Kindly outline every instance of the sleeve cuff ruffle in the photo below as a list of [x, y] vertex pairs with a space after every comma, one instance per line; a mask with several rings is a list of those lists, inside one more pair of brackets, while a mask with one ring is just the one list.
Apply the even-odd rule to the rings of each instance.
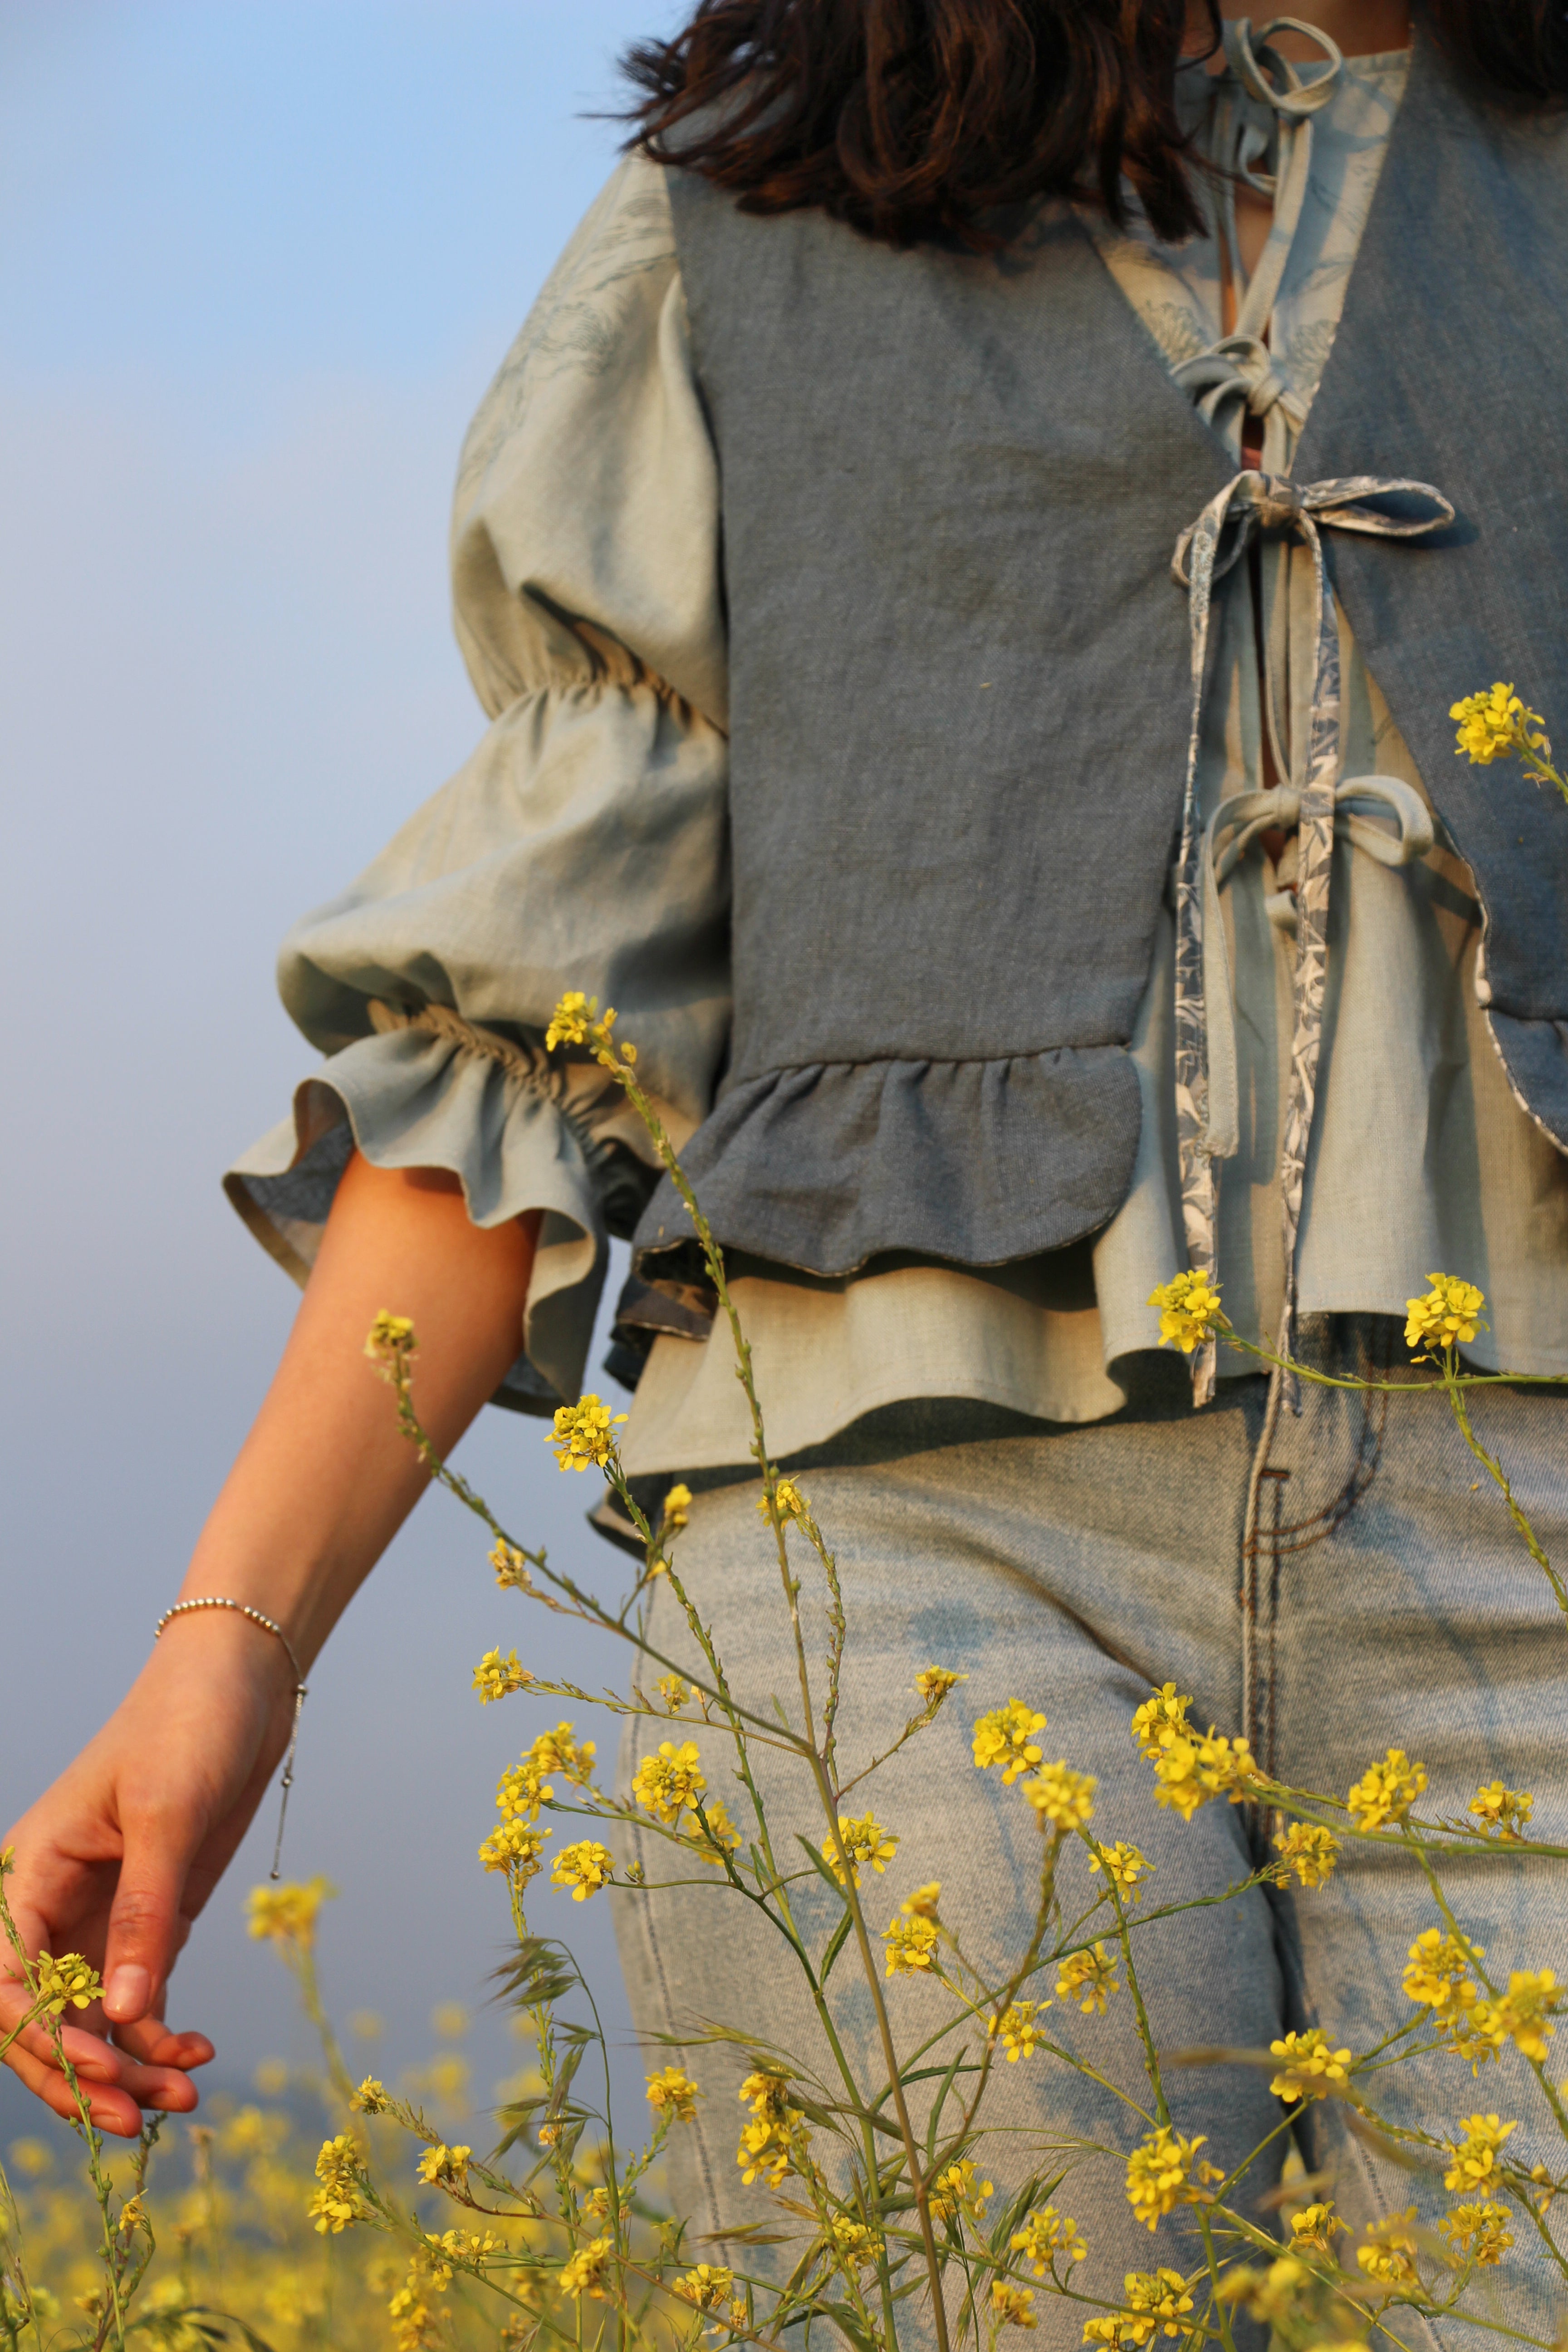
[[540, 1414], [579, 1394], [608, 1256], [608, 1234], [628, 1230], [655, 1181], [638, 1139], [593, 1065], [523, 1070], [444, 1036], [405, 1027], [359, 1041], [337, 1054], [296, 1092], [293, 1112], [237, 1160], [223, 1180], [229, 1199], [260, 1243], [301, 1286], [309, 1276], [342, 1171], [355, 1147], [380, 1168], [444, 1168], [458, 1177], [470, 1217], [484, 1228], [537, 1210], [542, 1217], [517, 1359], [493, 1402]]

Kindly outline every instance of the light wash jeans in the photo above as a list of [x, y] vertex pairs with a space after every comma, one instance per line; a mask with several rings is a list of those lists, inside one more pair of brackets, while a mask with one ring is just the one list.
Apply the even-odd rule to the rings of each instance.
[[[1562, 1734], [1568, 1627], [1437, 1397], [1373, 1397], [1310, 1388], [1268, 1428], [1262, 1379], [1236, 1379], [1197, 1416], [1176, 1406], [1169, 1362], [1118, 1419], [1073, 1429], [1016, 1421], [972, 1405], [908, 1407], [862, 1425], [796, 1473], [838, 1560], [849, 1622], [840, 1747], [841, 1780], [888, 1745], [912, 1709], [914, 1674], [932, 1662], [968, 1675], [935, 1724], [850, 1798], [900, 1837], [885, 1877], [862, 1874], [874, 1931], [921, 1881], [941, 1880], [942, 1916], [999, 1979], [1030, 1934], [1041, 1841], [1027, 1804], [971, 1762], [971, 1720], [1014, 1696], [1047, 1713], [1045, 1751], [1098, 1777], [1095, 1831], [1137, 1843], [1157, 1866], [1149, 1905], [1217, 1895], [1255, 1866], [1261, 1828], [1243, 1810], [1211, 1802], [1187, 1825], [1160, 1808], [1127, 1726], [1151, 1686], [1173, 1678], [1202, 1726], [1247, 1734], [1264, 1767], [1288, 1782], [1341, 1793], [1391, 1744], [1426, 1762], [1429, 1815], [1462, 1813], [1482, 1781], [1533, 1791], [1538, 1832], [1568, 1844]], [[1415, 1865], [1351, 1844], [1326, 1889], [1274, 1896], [1259, 1892], [1160, 1922], [1133, 1941], [1158, 2048], [1266, 2047], [1288, 2028], [1316, 2024], [1361, 2054], [1413, 2013], [1400, 1986], [1409, 1945], [1438, 1915]], [[734, 2028], [806, 2058], [828, 2084], [832, 2063], [794, 1963], [774, 1931], [731, 1890], [688, 1884], [616, 1896], [623, 1961], [650, 2066], [682, 2053], [706, 2096], [671, 2141], [672, 2191], [696, 2259], [723, 2259], [710, 2240], [772, 2210], [737, 2171], [739, 2053], [700, 2038], [705, 2024]], [[1127, 2271], [1201, 2260], [1194, 2215], [1180, 2210], [1150, 2236], [1124, 2200], [1124, 2158], [1145, 2127], [1132, 2109], [1057, 2059], [998, 2065], [979, 2168], [1003, 2198], [1033, 2172], [1064, 2177], [1054, 2201], [1079, 2221], [1090, 2249], [1073, 2285], [1110, 2301]], [[758, 1519], [754, 1481], [700, 1492], [675, 1557], [742, 1698], [799, 1718], [799, 1696], [772, 1538]], [[1448, 1868], [1451, 1902], [1494, 1969], [1568, 1966], [1563, 1869], [1497, 1853]], [[1478, 2108], [1526, 2118], [1508, 2151], [1564, 2170], [1568, 2151], [1540, 2131], [1541, 2094], [1513, 2049], [1477, 2080], [1451, 2055], [1377, 2074], [1373, 2092], [1392, 2118], [1438, 2133]], [[1542, 1390], [1478, 1392], [1474, 1421], [1505, 1462], [1547, 1550], [1566, 1552], [1565, 1397]], [[1404, 2170], [1345, 2133], [1331, 2105], [1314, 2105], [1304, 2129], [1308, 2163], [1331, 2168], [1341, 2211], [1357, 2224], [1416, 2205], [1428, 2218], [1454, 2205], [1436, 2169]], [[1237, 2063], [1169, 2069], [1173, 2121], [1228, 2168], [1281, 2120], [1267, 2072]], [[1526, 2215], [1513, 2216], [1514, 2248], [1480, 2292], [1488, 2315], [1549, 2344], [1568, 2298]], [[1046, 2021], [1057, 2039], [1145, 2107], [1150, 2094], [1126, 1991], [1100, 2017], [1056, 2000]], [[1310, 1323], [1300, 1345], [1326, 1369], [1381, 1373], [1405, 1361], [1395, 1325], [1348, 1316]], [[764, 1763], [777, 1853], [825, 1832], [807, 1778], [796, 1764]], [[850, 1952], [829, 1984], [837, 2031], [866, 2078], [878, 2067], [872, 2005]], [[887, 1987], [895, 2036], [905, 2050], [949, 2011], [941, 1989], [904, 1978]], [[1037, 2344], [1077, 2346], [1089, 2309], [1040, 2294]], [[818, 1950], [837, 1913], [831, 1893], [807, 1880], [795, 1892], [797, 1915]], [[723, 1739], [699, 1729], [710, 1790], [746, 1819]], [[1394, 2335], [1408, 2345], [1484, 2340], [1475, 2329], [1397, 2313]], [[819, 1576], [793, 1537], [813, 1654], [826, 1643]], [[676, 1603], [658, 1589], [651, 1635], [671, 1655], [694, 1654]], [[1060, 1888], [1070, 1918], [1100, 1885], [1069, 1846]], [[635, 1718], [622, 1748], [622, 1789], [665, 1727]], [[672, 1876], [666, 1845], [633, 1832], [626, 1849], [653, 1883]], [[1247, 2179], [1253, 2202], [1275, 2185], [1283, 2140]], [[730, 2258], [757, 2269], [784, 2256], [737, 2249]]]

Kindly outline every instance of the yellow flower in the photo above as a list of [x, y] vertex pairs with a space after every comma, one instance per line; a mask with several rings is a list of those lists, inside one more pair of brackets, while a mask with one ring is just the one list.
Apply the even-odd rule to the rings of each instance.
[[[545, 1034], [546, 1051], [553, 1051], [558, 1045], [588, 1046], [599, 1059], [613, 1058], [614, 1041], [611, 1034], [617, 1013], [610, 1007], [600, 1016], [597, 999], [572, 990], [560, 998]], [[635, 1052], [629, 1048], [621, 1048], [627, 1060], [636, 1060]]]
[[1174, 1808], [1187, 1822], [1200, 1807], [1216, 1796], [1225, 1795], [1233, 1805], [1243, 1802], [1252, 1790], [1257, 1764], [1244, 1738], [1230, 1739], [1217, 1735], [1212, 1725], [1206, 1737], [1194, 1733], [1171, 1738], [1161, 1749], [1154, 1764], [1156, 1803]]
[[37, 1997], [40, 2013], [59, 2018], [68, 2006], [82, 2011], [102, 1997], [103, 1987], [98, 1973], [80, 1955], [72, 1953], [56, 1958], [41, 1950], [37, 1958]]
[[696, 2100], [700, 2095], [698, 2085], [680, 2067], [672, 2065], [647, 2076], [647, 2098], [657, 2112], [669, 2109], [675, 2120], [685, 2122], [694, 2120]]
[[1510, 1790], [1500, 1780], [1481, 1787], [1467, 1810], [1480, 1822], [1485, 1831], [1505, 1843], [1522, 1843], [1525, 1828], [1534, 1810], [1532, 1794]]
[[1486, 2019], [1476, 2018], [1496, 2045], [1510, 2038], [1528, 2059], [1543, 2062], [1555, 2029], [1551, 2020], [1561, 2004], [1564, 1989], [1559, 1987], [1552, 1969], [1511, 1972], [1508, 1991], [1496, 2001], [1487, 2004]]
[[632, 1780], [632, 1792], [637, 1802], [660, 1821], [670, 1824], [705, 1791], [708, 1784], [700, 1769], [700, 1750], [694, 1741], [684, 1742], [679, 1748], [667, 1740], [661, 1743], [657, 1754], [644, 1758]]
[[1370, 1765], [1363, 1777], [1348, 1792], [1347, 1804], [1353, 1825], [1363, 1831], [1375, 1831], [1390, 1823], [1404, 1821], [1416, 1797], [1428, 1786], [1425, 1764], [1411, 1762], [1404, 1750], [1390, 1747], [1383, 1762]]
[[655, 1686], [669, 1714], [676, 1715], [700, 1696], [696, 1687], [679, 1675], [671, 1674], [659, 1678]]
[[1161, 1344], [1175, 1345], [1188, 1354], [1217, 1334], [1230, 1328], [1222, 1308], [1219, 1291], [1203, 1272], [1183, 1272], [1152, 1292], [1146, 1304], [1160, 1310]]
[[702, 1817], [693, 1811], [687, 1814], [680, 1825], [680, 1834], [695, 1846], [698, 1859], [713, 1865], [722, 1866], [725, 1852], [734, 1852], [741, 1844], [741, 1832], [730, 1822], [724, 1800], [704, 1801]]
[[1500, 2148], [1518, 2126], [1516, 2120], [1504, 2124], [1497, 2114], [1476, 2114], [1463, 2119], [1464, 2139], [1449, 2145], [1454, 2162], [1445, 2177], [1445, 2187], [1457, 2191], [1489, 2190], [1499, 2181]]
[[1033, 2291], [1000, 2278], [994, 2278], [992, 2284], [991, 2300], [993, 2322], [996, 2326], [1013, 2326], [1033, 2330], [1037, 2325]]
[[917, 1887], [900, 1906], [900, 1912], [910, 1918], [936, 1919], [941, 1892], [941, 1881], [932, 1881]]
[[1481, 2267], [1496, 2265], [1515, 2241], [1508, 2225], [1510, 2217], [1505, 2208], [1489, 2199], [1478, 2202], [1466, 2202], [1440, 2219], [1438, 2227], [1450, 2238], [1455, 2252], [1467, 2257]]
[[616, 1448], [615, 1428], [627, 1420], [626, 1413], [613, 1414], [595, 1393], [584, 1393], [574, 1405], [560, 1407], [554, 1413], [552, 1431], [546, 1433], [546, 1442], [555, 1449], [559, 1469], [582, 1472], [593, 1465], [604, 1470], [614, 1460]]
[[857, 2270], [868, 2268], [880, 2260], [884, 2251], [884, 2242], [863, 2223], [847, 2215], [833, 2216], [826, 2245], [840, 2264]]
[[1088, 2248], [1077, 2222], [1048, 2204], [1027, 2216], [1022, 2229], [1010, 2237], [1010, 2251], [1021, 2254], [1033, 2269], [1037, 2277], [1045, 2277], [1058, 2261], [1068, 2265], [1087, 2257]]
[[563, 1719], [552, 1731], [538, 1735], [518, 1764], [508, 1768], [497, 1785], [497, 1807], [503, 1819], [536, 1820], [541, 1804], [554, 1798], [553, 1782], [548, 1776], [559, 1773], [574, 1786], [586, 1787], [590, 1784], [597, 1748], [593, 1741], [575, 1742], [573, 1724]]
[[520, 1886], [531, 1881], [542, 1868], [542, 1843], [552, 1832], [531, 1828], [521, 1819], [512, 1818], [500, 1822], [479, 1848], [479, 1857], [486, 1873], [508, 1874]]
[[1187, 1711], [1192, 1703], [1190, 1697], [1177, 1694], [1174, 1682], [1168, 1682], [1151, 1693], [1151, 1697], [1135, 1710], [1131, 1726], [1131, 1736], [1148, 1761], [1156, 1762], [1169, 1738], [1189, 1736]]
[[1339, 1842], [1328, 1828], [1315, 1823], [1293, 1822], [1276, 1834], [1272, 1842], [1283, 1859], [1269, 1873], [1275, 1884], [1285, 1886], [1293, 1872], [1304, 1889], [1316, 1889], [1326, 1883], [1339, 1859]]
[[976, 2181], [976, 2165], [966, 2158], [949, 2165], [938, 2174], [931, 2188], [930, 2210], [933, 2218], [955, 2222], [961, 2212], [967, 2212], [975, 2222], [983, 2219], [988, 2200], [994, 2192], [992, 2181]]
[[567, 2259], [559, 2274], [561, 2290], [576, 2301], [584, 2295], [602, 2301], [609, 2299], [609, 2289], [605, 2283], [604, 2274], [613, 2249], [613, 2242], [609, 2235], [600, 2235], [576, 2251]]
[[1103, 1871], [1125, 1904], [1135, 1904], [1141, 1900], [1142, 1890], [1142, 1881], [1153, 1874], [1155, 1868], [1135, 1846], [1121, 1841], [1111, 1844], [1095, 1847], [1089, 1864], [1090, 1874]]
[[1333, 2051], [1321, 2027], [1301, 2032], [1291, 2031], [1270, 2044], [1270, 2055], [1282, 2062], [1280, 2071], [1271, 2079], [1270, 2091], [1289, 2103], [1327, 2096], [1331, 2090], [1348, 2083], [1351, 2054], [1348, 2049]]
[[1063, 1830], [1074, 1830], [1087, 1825], [1093, 1813], [1093, 1795], [1098, 1783], [1095, 1777], [1072, 1770], [1062, 1759], [1053, 1766], [1044, 1766], [1025, 1782], [1022, 1793], [1041, 1818], [1042, 1829], [1047, 1822]]
[[700, 2310], [713, 2311], [729, 2299], [733, 2288], [733, 2272], [726, 2267], [700, 2263], [673, 2281], [672, 2293]]
[[418, 2176], [424, 2182], [460, 2189], [465, 2186], [472, 2149], [466, 2146], [449, 2147], [440, 2144], [427, 2149], [417, 2164]]
[[488, 1705], [515, 1692], [527, 1688], [535, 1679], [531, 1671], [521, 1666], [514, 1649], [503, 1658], [498, 1648], [485, 1654], [473, 1672], [471, 1685], [482, 1704]]
[[756, 1499], [756, 1507], [763, 1521], [771, 1523], [774, 1513], [780, 1526], [808, 1517], [808, 1507], [793, 1480], [781, 1476], [774, 1485], [772, 1513], [767, 1494], [763, 1492]]
[[1182, 2323], [1194, 2305], [1180, 2273], [1163, 2267], [1153, 2273], [1127, 2273], [1124, 2277], [1125, 2310], [1087, 2322], [1083, 2331], [1083, 2342], [1104, 2345], [1112, 2352], [1122, 2347], [1143, 2347], [1162, 2331], [1166, 2337], [1177, 2337], [1189, 2332]]
[[933, 1919], [917, 1916], [910, 1917], [894, 1916], [884, 1932], [886, 1975], [889, 1979], [901, 1975], [929, 1976], [935, 1961], [940, 1932]]
[[363, 1353], [385, 1371], [391, 1371], [397, 1363], [408, 1361], [416, 1351], [417, 1345], [413, 1323], [410, 1319], [382, 1309], [375, 1317], [365, 1341]]
[[665, 1497], [662, 1508], [662, 1524], [667, 1529], [675, 1530], [683, 1528], [688, 1525], [692, 1499], [691, 1490], [683, 1483], [678, 1483], [669, 1489]]
[[798, 2110], [790, 2104], [787, 2076], [761, 2069], [746, 2076], [738, 2094], [742, 2103], [751, 2107], [750, 2120], [743, 2126], [736, 2157], [746, 2187], [760, 2178], [768, 2188], [777, 2190], [790, 2168], [803, 2158], [810, 2138]]
[[487, 1557], [500, 1589], [517, 1589], [528, 1593], [533, 1591], [527, 1558], [521, 1550], [503, 1538], [499, 1538]]
[[1091, 1949], [1071, 1954], [1063, 1962], [1055, 1988], [1059, 1998], [1076, 2000], [1083, 2014], [1105, 2013], [1107, 1999], [1120, 1989], [1116, 1974], [1116, 1955], [1108, 1953], [1103, 1942], [1097, 1942]]
[[1516, 751], [1551, 752], [1542, 715], [1527, 708], [1515, 692], [1511, 683], [1496, 682], [1489, 691], [1481, 690], [1451, 705], [1449, 716], [1458, 722], [1456, 755], [1468, 758], [1472, 764], [1489, 765], [1497, 759], [1510, 757]]
[[592, 1896], [599, 1888], [610, 1882], [613, 1873], [613, 1857], [603, 1844], [588, 1839], [563, 1847], [555, 1854], [551, 1884], [573, 1888], [572, 1900], [579, 1903]]
[[[871, 1813], [858, 1819], [838, 1815], [838, 1832], [854, 1885], [858, 1888], [860, 1865], [869, 1864], [879, 1875], [895, 1853], [900, 1839], [879, 1824]], [[846, 1883], [846, 1869], [834, 1839], [824, 1840], [821, 1851], [834, 1875], [842, 1884]]]
[[350, 2135], [341, 2134], [324, 2142], [316, 2158], [315, 2172], [320, 2185], [307, 2211], [319, 2234], [339, 2234], [359, 2219], [363, 2210], [359, 2171], [359, 2152]]
[[1011, 2003], [998, 2015], [994, 2014], [987, 2021], [987, 2034], [992, 2040], [1000, 2035], [1008, 2063], [1031, 2055], [1043, 2038], [1042, 2031], [1034, 2021], [1050, 2005], [1048, 2001], [1024, 2000]]
[[305, 1884], [292, 1883], [253, 1888], [245, 1902], [251, 1937], [294, 1944], [301, 1949], [309, 1949], [314, 1943], [316, 1919], [322, 1903], [336, 1896], [337, 1890], [326, 1878], [319, 1876]]
[[1424, 1297], [1408, 1298], [1405, 1343], [1413, 1351], [1436, 1358], [1457, 1346], [1474, 1340], [1485, 1301], [1484, 1294], [1477, 1287], [1458, 1278], [1436, 1272], [1428, 1276], [1430, 1289]]
[[1337, 2216], [1331, 2200], [1310, 2204], [1293, 2215], [1291, 2220], [1292, 2243], [1300, 2248], [1314, 2250], [1327, 2255], [1331, 2255], [1333, 2237], [1347, 2227]]
[[[1479, 1993], [1469, 1975], [1470, 1955], [1457, 1937], [1435, 1927], [1424, 1931], [1410, 1948], [1403, 1981], [1405, 1996], [1418, 2005], [1431, 2007], [1437, 2021], [1444, 2024], [1474, 2006]], [[1470, 1947], [1477, 1958], [1485, 1957], [1483, 1947]]]
[[368, 2076], [362, 2081], [350, 2101], [351, 2107], [354, 2112], [374, 2115], [385, 2112], [389, 2105], [389, 2099], [384, 2084], [378, 2079]]
[[1372, 2284], [1392, 2289], [1411, 2288], [1419, 2284], [1414, 2262], [1415, 2210], [1414, 2207], [1368, 2228], [1368, 2243], [1357, 2249], [1357, 2263]]
[[1158, 2126], [1129, 2157], [1125, 2192], [1136, 2218], [1152, 2230], [1179, 2205], [1202, 2202], [1205, 2187], [1224, 2178], [1221, 2171], [1196, 2154], [1206, 2142], [1204, 2137], [1189, 2139], [1177, 2134], [1169, 2125]]
[[969, 1679], [968, 1675], [942, 1667], [931, 1665], [919, 1673], [914, 1679], [914, 1687], [929, 1711], [933, 1714], [956, 1686]]
[[1041, 1763], [1043, 1754], [1036, 1736], [1047, 1727], [1047, 1715], [1030, 1709], [1024, 1702], [1013, 1697], [1003, 1706], [983, 1716], [973, 1723], [973, 1751], [975, 1767], [983, 1771], [1001, 1763], [1004, 1783], [1009, 1786], [1022, 1774]]

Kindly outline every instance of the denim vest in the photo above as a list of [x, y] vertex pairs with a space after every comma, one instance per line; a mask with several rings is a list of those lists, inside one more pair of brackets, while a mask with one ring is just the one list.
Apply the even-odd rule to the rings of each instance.
[[[1173, 544], [1232, 471], [1069, 211], [1044, 206], [995, 254], [875, 244], [816, 211], [758, 218], [696, 175], [674, 170], [670, 186], [695, 357], [721, 465], [731, 667], [734, 1016], [731, 1057], [714, 1108], [682, 1155], [721, 1243], [773, 1262], [838, 1275], [888, 1252], [993, 1265], [1062, 1246], [1106, 1223], [1126, 1196], [1139, 1139], [1139, 1088], [1126, 1050], [1146, 982], [1180, 814], [1190, 699], [1185, 599], [1170, 574]], [[1508, 762], [1479, 770], [1455, 756], [1450, 702], [1501, 676], [1568, 733], [1568, 133], [1555, 120], [1521, 123], [1479, 110], [1422, 37], [1294, 478], [1394, 474], [1434, 484], [1457, 509], [1453, 527], [1421, 541], [1332, 537], [1335, 591], [1482, 901], [1488, 1018], [1516, 1096], [1568, 1150], [1568, 811]], [[667, 1179], [637, 1229], [639, 1271], [669, 1275], [690, 1227]]]

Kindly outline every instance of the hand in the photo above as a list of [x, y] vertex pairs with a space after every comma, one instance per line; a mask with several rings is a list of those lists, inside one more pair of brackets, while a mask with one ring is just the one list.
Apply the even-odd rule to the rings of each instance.
[[[140, 2131], [143, 2108], [187, 2112], [198, 2104], [188, 2073], [215, 2055], [204, 2034], [171, 2032], [163, 2021], [167, 1982], [176, 1954], [248, 1825], [286, 1745], [292, 1715], [292, 1674], [276, 1639], [231, 1612], [215, 1611], [174, 1621], [116, 1714], [53, 1786], [0, 1841], [16, 1849], [6, 1893], [27, 1953], [79, 1951], [102, 1973], [106, 2000], [85, 2012], [65, 2011], [63, 2043], [98, 2127], [128, 2137]], [[10, 2047], [5, 2063], [58, 2115], [77, 2113], [48, 2032], [34, 2023]], [[0, 1979], [0, 2040], [26, 2012], [29, 2000], [14, 1964]]]

